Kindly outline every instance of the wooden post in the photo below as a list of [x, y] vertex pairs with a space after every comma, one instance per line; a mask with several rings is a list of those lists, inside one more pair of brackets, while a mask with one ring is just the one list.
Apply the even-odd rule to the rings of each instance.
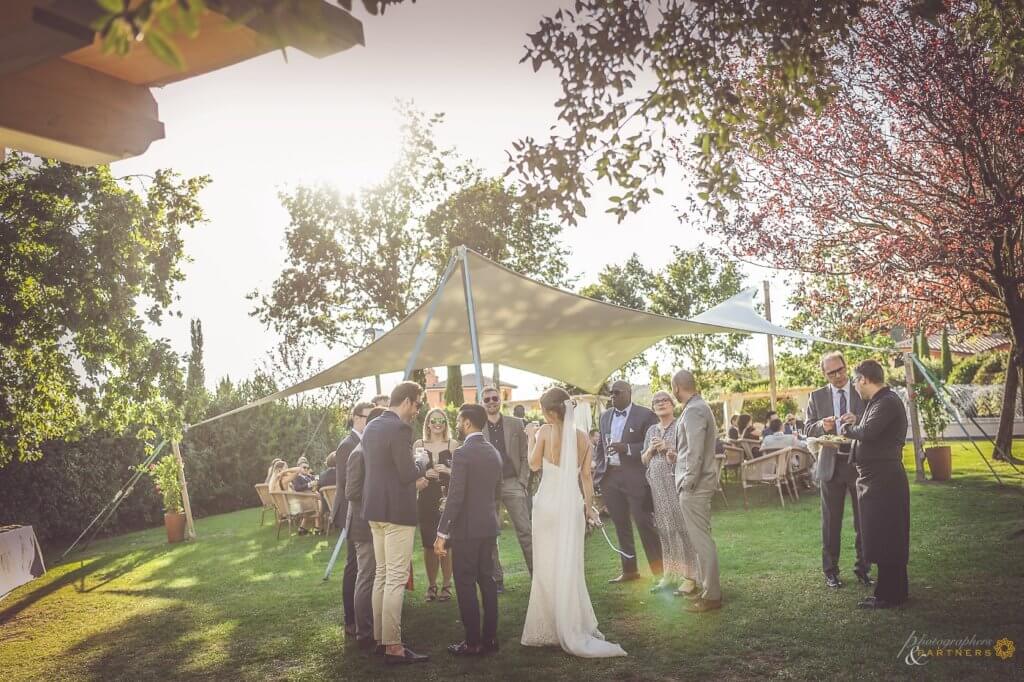
[[196, 535], [187, 486], [187, 482], [185, 477], [183, 461], [180, 452], [178, 441], [172, 441], [172, 450], [178, 465], [179, 479], [182, 491], [182, 497], [183, 505], [186, 517], [186, 537], [190, 540], [194, 540]]
[[[773, 335], [767, 335], [770, 402], [772, 411], [777, 409], [777, 389], [776, 372], [774, 356]], [[769, 281], [765, 279], [764, 286], [765, 317], [770, 323], [772, 320]]]
[[912, 430], [912, 438], [915, 460], [915, 482], [927, 482], [923, 464], [924, 456], [924, 451], [922, 443], [920, 425], [916, 406], [914, 389], [915, 379], [914, 365], [911, 353], [904, 357], [905, 377], [907, 392], [909, 419]]

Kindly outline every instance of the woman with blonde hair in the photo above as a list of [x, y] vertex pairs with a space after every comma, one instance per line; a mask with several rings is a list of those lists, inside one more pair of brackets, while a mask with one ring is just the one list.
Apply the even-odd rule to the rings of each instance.
[[[418, 514], [425, 567], [428, 580], [427, 601], [447, 601], [451, 599], [452, 569], [452, 559], [450, 553], [441, 559], [433, 551], [438, 524], [441, 516], [441, 506], [446, 495], [449, 481], [452, 454], [460, 443], [450, 437], [449, 423], [445, 411], [436, 407], [428, 412], [423, 424], [423, 438], [414, 442], [414, 450], [424, 452], [429, 459], [426, 475], [416, 482], [418, 493]], [[443, 583], [439, 594], [437, 585], [437, 575], [439, 566], [442, 573]]]
[[666, 457], [666, 452], [675, 447], [676, 437], [674, 412], [675, 401], [668, 391], [657, 391], [652, 397], [651, 407], [660, 422], [651, 426], [646, 433], [641, 458], [646, 468], [646, 477], [651, 491], [654, 509], [654, 519], [663, 550], [664, 572], [660, 582], [651, 589], [651, 593], [670, 590], [678, 586], [677, 595], [691, 595], [695, 589], [696, 561], [692, 546], [687, 535], [675, 486], [674, 463], [670, 463]]

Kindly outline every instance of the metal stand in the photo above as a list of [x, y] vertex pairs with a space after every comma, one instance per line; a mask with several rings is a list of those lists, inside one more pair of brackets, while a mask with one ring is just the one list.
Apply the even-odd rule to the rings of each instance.
[[468, 252], [465, 246], [460, 246], [457, 252], [462, 264], [463, 282], [466, 303], [470, 337], [475, 373], [478, 401], [482, 400], [483, 385], [481, 360], [480, 355], [478, 333], [476, 322], [471, 280], [468, 261]]

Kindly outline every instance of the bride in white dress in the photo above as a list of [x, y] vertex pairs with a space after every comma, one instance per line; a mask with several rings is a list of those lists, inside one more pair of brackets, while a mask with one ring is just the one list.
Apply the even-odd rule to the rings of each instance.
[[554, 388], [545, 392], [540, 401], [547, 423], [538, 430], [534, 424], [527, 427], [530, 443], [529, 467], [535, 471], [543, 468], [541, 484], [533, 500], [532, 527], [534, 568], [529, 603], [521, 641], [524, 646], [560, 646], [565, 651], [576, 656], [591, 658], [625, 656], [626, 652], [617, 644], [607, 642], [600, 631], [585, 582], [584, 565], [584, 537], [587, 522], [599, 524], [599, 519], [592, 506], [593, 484], [590, 468], [591, 446], [587, 434], [575, 428], [574, 405], [565, 390]]

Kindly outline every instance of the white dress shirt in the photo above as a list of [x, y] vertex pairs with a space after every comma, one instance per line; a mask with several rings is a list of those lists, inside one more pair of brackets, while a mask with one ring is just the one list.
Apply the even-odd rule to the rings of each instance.
[[844, 415], [840, 410], [840, 390], [844, 391], [847, 405], [846, 412], [852, 412], [851, 382], [847, 381], [846, 385], [840, 389], [830, 384], [830, 388], [832, 396], [833, 410], [833, 416], [835, 416], [838, 424], [838, 419]]
[[[623, 411], [623, 415], [616, 414], [614, 410], [610, 426], [610, 435], [612, 443], [622, 442], [622, 438], [632, 405], [631, 402]], [[619, 454], [611, 451], [608, 447], [608, 442], [605, 443], [607, 462], [609, 466], [619, 466], [621, 463]]]

